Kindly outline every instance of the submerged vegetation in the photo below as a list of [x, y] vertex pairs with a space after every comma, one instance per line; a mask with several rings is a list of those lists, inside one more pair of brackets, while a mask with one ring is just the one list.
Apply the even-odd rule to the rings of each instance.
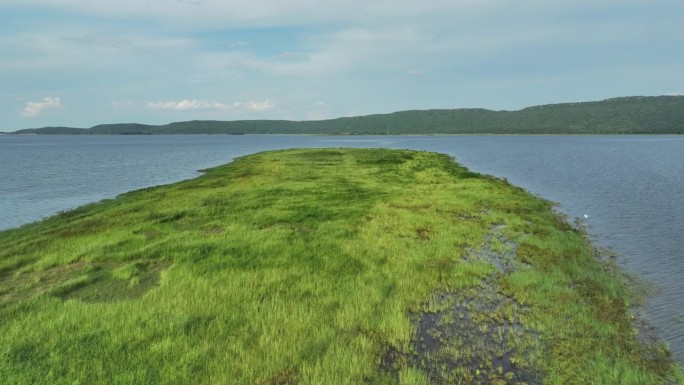
[[20, 130], [16, 134], [346, 134], [550, 134], [684, 134], [684, 96], [659, 96], [655, 97], [623, 97], [594, 102], [569, 103], [535, 106], [516, 111], [494, 111], [480, 108], [418, 110], [313, 121], [257, 120], [227, 121], [195, 121], [177, 122], [159, 126], [130, 123], [97, 125], [89, 129], [54, 127]]
[[88, 205], [21, 228], [0, 232], [0, 376], [6, 384], [307, 384], [684, 384], [681, 372], [660, 343], [641, 339], [629, 310], [638, 299], [623, 275], [610, 262], [602, 261], [583, 235], [551, 211], [551, 204], [499, 179], [470, 172], [443, 155], [403, 150], [324, 149], [275, 151], [248, 156], [209, 170], [198, 179], [127, 193], [115, 199]]

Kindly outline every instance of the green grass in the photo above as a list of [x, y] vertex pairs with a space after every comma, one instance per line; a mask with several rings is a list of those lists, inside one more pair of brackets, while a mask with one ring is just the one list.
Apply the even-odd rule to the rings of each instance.
[[[523, 372], [547, 384], [684, 384], [680, 370], [660, 345], [640, 343], [628, 308], [637, 300], [622, 273], [599, 259], [584, 236], [553, 213], [550, 204], [498, 179], [469, 172], [444, 155], [412, 151], [328, 149], [274, 151], [243, 157], [189, 181], [127, 193], [115, 199], [91, 204], [18, 229], [0, 232], [0, 376], [3, 384], [337, 384], [520, 383]], [[420, 346], [422, 333], [437, 341], [427, 355]], [[435, 318], [440, 325], [421, 329], [421, 321]]]

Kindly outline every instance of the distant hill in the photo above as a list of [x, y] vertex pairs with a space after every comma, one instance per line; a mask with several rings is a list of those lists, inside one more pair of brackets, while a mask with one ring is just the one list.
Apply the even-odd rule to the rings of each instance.
[[88, 129], [53, 127], [19, 130], [15, 134], [347, 134], [573, 134], [684, 134], [684, 96], [667, 96], [645, 97], [637, 96], [610, 99], [594, 102], [569, 103], [535, 106], [516, 111], [494, 111], [480, 108], [417, 110], [315, 121], [257, 120], [223, 121], [186, 121], [157, 126], [131, 123], [98, 125]]

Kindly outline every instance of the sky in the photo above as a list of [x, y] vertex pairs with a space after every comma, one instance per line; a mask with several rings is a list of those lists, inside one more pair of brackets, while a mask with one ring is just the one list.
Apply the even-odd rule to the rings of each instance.
[[481, 107], [496, 110], [515, 110], [539, 104], [600, 100], [613, 97], [643, 95], [681, 95], [684, 91], [684, 0], [571, 0], [242, 0], [1, 0], [0, 13], [0, 132], [48, 126], [90, 127], [98, 124], [128, 122], [163, 124], [175, 121], [261, 119], [313, 120], [416, 109]]

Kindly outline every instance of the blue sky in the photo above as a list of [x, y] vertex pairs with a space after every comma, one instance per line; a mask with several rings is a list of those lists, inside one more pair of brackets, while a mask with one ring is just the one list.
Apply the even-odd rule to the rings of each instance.
[[277, 119], [308, 120], [416, 109], [478, 107], [513, 110], [536, 104], [597, 100], [618, 96], [680, 94], [684, 91], [684, 0], [639, 1], [437, 0], [406, 1], [402, 0], [257, 0], [243, 1], [195, 0], [3, 0], [0, 4], [0, 131], [47, 126], [89, 127], [101, 123], [132, 122], [156, 124], [195, 119]]

